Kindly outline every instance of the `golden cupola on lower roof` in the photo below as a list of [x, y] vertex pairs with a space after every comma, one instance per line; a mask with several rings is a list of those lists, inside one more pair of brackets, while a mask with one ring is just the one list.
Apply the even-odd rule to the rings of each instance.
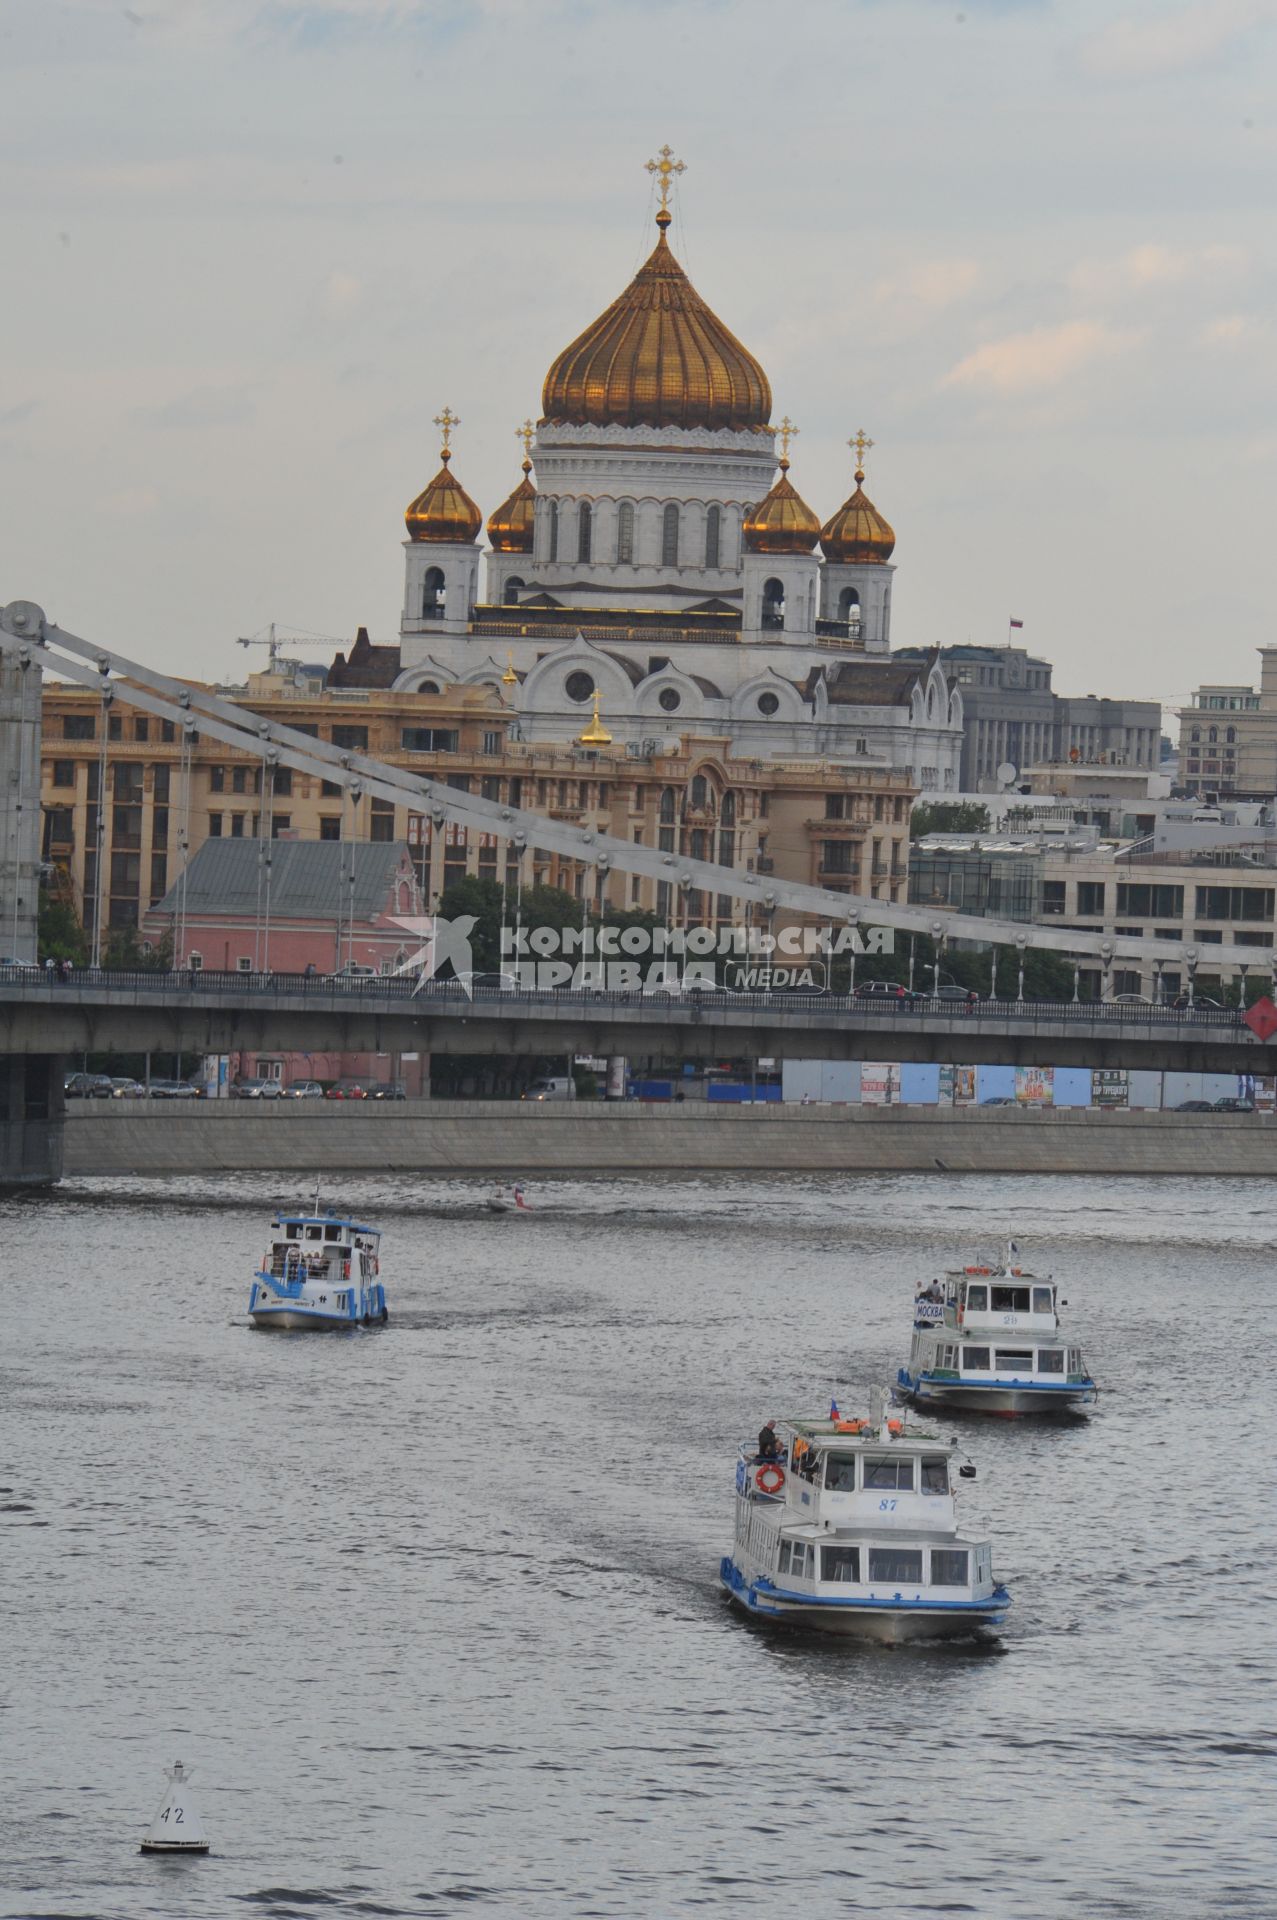
[[672, 217], [664, 204], [655, 216], [660, 231], [657, 246], [621, 296], [555, 359], [545, 379], [542, 397], [543, 418], [550, 424], [755, 430], [767, 426], [771, 409], [771, 389], [762, 367], [702, 300], [669, 247], [665, 233]]
[[856, 451], [855, 490], [821, 530], [821, 547], [826, 560], [836, 564], [884, 564], [890, 559], [895, 543], [894, 531], [863, 491], [863, 455], [874, 443], [860, 430], [849, 443]]
[[434, 421], [442, 430], [441, 468], [426, 488], [411, 503], [405, 513], [405, 523], [412, 542], [443, 544], [461, 544], [474, 542], [483, 522], [481, 511], [449, 469], [452, 451], [449, 443], [451, 432], [461, 421], [446, 407]]
[[779, 478], [762, 501], [747, 511], [742, 524], [742, 536], [747, 550], [762, 554], [795, 554], [812, 552], [820, 535], [819, 519], [797, 492], [788, 478], [789, 466], [788, 452], [790, 441], [799, 431], [786, 414], [779, 428], [782, 441]]
[[525, 452], [522, 464], [523, 479], [510, 496], [491, 515], [487, 523], [488, 536], [494, 551], [506, 553], [530, 553], [533, 546], [536, 490], [531, 481], [530, 442], [533, 430], [530, 421], [516, 431], [518, 437], [524, 440]]

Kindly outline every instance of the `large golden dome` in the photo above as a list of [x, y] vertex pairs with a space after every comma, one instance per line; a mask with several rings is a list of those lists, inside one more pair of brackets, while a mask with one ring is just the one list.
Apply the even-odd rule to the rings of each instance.
[[828, 562], [848, 564], [886, 564], [894, 550], [895, 533], [863, 491], [864, 471], [857, 465], [854, 476], [856, 484], [855, 491], [823, 528], [820, 536], [822, 551]]
[[535, 507], [537, 495], [530, 478], [532, 463], [526, 456], [522, 464], [523, 478], [512, 494], [491, 515], [487, 523], [488, 536], [494, 551], [509, 553], [530, 553], [533, 545]]
[[783, 455], [779, 463], [781, 475], [761, 503], [747, 511], [742, 526], [742, 535], [747, 550], [761, 554], [792, 554], [812, 552], [820, 535], [820, 524], [818, 518], [797, 492], [788, 478], [789, 460]]
[[762, 368], [701, 299], [668, 246], [665, 231], [672, 217], [663, 205], [656, 217], [660, 233], [656, 248], [622, 295], [555, 360], [544, 381], [542, 404], [546, 423], [725, 429], [765, 428], [771, 412], [771, 389]]
[[482, 524], [482, 513], [450, 471], [451, 449], [445, 445], [442, 451], [442, 467], [423, 492], [410, 504], [405, 513], [405, 521], [410, 539], [415, 542], [454, 544], [474, 542]]

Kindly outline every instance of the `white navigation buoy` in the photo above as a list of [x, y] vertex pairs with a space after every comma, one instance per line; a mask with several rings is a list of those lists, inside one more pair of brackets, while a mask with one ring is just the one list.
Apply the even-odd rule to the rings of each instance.
[[208, 1853], [210, 1845], [199, 1812], [191, 1797], [184, 1765], [179, 1761], [174, 1764], [169, 1777], [169, 1788], [140, 1847], [142, 1853]]

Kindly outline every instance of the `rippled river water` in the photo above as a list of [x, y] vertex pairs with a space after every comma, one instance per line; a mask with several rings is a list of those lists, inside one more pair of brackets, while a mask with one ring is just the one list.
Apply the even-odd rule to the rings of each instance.
[[[10, 1916], [643, 1915], [694, 1913], [1178, 1917], [1277, 1913], [1277, 1644], [1272, 1603], [1272, 1183], [980, 1178], [638, 1179], [541, 1185], [535, 1219], [487, 1215], [480, 1183], [351, 1179], [330, 1192], [382, 1227], [392, 1322], [384, 1332], [290, 1338], [251, 1331], [242, 1314], [272, 1204], [305, 1197], [266, 1175], [185, 1182], [78, 1182], [52, 1198], [6, 1202], [0, 1538], [5, 1650], [0, 1695], [0, 1911]], [[1014, 1609], [999, 1643], [888, 1651], [766, 1633], [727, 1611], [716, 1580], [731, 1533], [734, 1445], [767, 1415], [863, 1401], [905, 1356], [914, 1279], [997, 1245], [1010, 1229], [1035, 1267], [1055, 1271], [1103, 1396], [1094, 1417], [1066, 1427], [949, 1418], [980, 1467], [966, 1512], [986, 1518]], [[176, 1756], [193, 1766], [212, 1857], [148, 1860], [135, 1850]]]

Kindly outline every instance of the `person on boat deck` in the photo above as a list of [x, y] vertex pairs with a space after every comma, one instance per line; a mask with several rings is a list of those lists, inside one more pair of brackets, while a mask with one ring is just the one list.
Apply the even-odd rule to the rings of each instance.
[[781, 1458], [782, 1448], [780, 1440], [775, 1430], [775, 1419], [769, 1419], [764, 1425], [759, 1433], [758, 1446], [758, 1457], [762, 1460]]

